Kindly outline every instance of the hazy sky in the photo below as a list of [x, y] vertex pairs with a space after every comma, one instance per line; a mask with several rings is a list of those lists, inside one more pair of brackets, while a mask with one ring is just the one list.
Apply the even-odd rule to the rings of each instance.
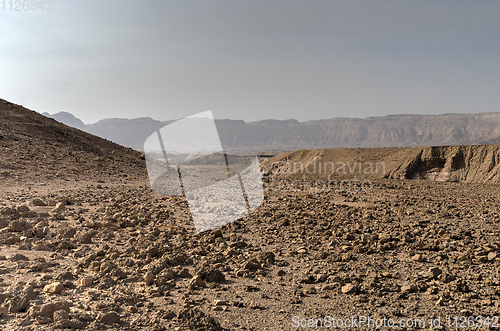
[[233, 0], [93, 1], [53, 0], [52, 12], [16, 12], [0, 7], [0, 97], [41, 112], [69, 111], [89, 124], [106, 117], [151, 117], [162, 120], [178, 118], [211, 109], [217, 118], [243, 119], [248, 121], [272, 118], [306, 120], [337, 117], [363, 117], [402, 113], [432, 114], [453, 112], [462, 113], [500, 111], [500, 0], [372, 0], [361, 1], [309, 0]]

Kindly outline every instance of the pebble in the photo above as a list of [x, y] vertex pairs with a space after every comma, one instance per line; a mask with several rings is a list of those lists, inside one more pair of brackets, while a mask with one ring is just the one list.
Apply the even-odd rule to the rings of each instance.
[[40, 199], [36, 198], [34, 199], [33, 199], [31, 203], [32, 203], [33, 206], [47, 206], [47, 204], [43, 201]]
[[21, 288], [19, 287], [14, 289], [15, 295], [7, 300], [4, 304], [8, 309], [9, 313], [16, 313], [26, 309], [30, 303], [30, 302], [33, 297], [33, 287], [29, 286], [26, 286]]
[[466, 317], [474, 315], [472, 314], [474, 313], [467, 309], [462, 309], [461, 311], [460, 309], [459, 316], [466, 316]]
[[147, 286], [148, 285], [152, 285], [155, 279], [155, 275], [150, 271], [149, 271], [144, 275], [143, 279]]
[[200, 276], [196, 275], [191, 279], [190, 284], [200, 287], [206, 287], [206, 284], [204, 280]]
[[307, 252], [307, 248], [303, 247], [299, 247], [297, 251], [298, 254], [306, 254]]
[[14, 220], [9, 223], [8, 228], [11, 232], [19, 232], [24, 231], [27, 227], [26, 221], [22, 220]]
[[356, 293], [357, 291], [357, 287], [354, 285], [350, 283], [349, 283], [345, 285], [341, 288], [342, 293], [347, 294]]
[[59, 282], [55, 282], [50, 284], [49, 284], [44, 287], [44, 292], [52, 294], [56, 294], [61, 292], [64, 288], [64, 287], [63, 283]]
[[403, 293], [407, 293], [416, 291], [417, 288], [416, 287], [414, 284], [406, 284], [401, 287], [401, 292]]
[[93, 282], [92, 278], [88, 277], [83, 277], [79, 279], [78, 284], [79, 286], [83, 287], [87, 287], [91, 286]]
[[51, 211], [57, 213], [64, 211], [66, 207], [66, 203], [64, 202], [58, 202], [55, 207], [55, 208]]
[[254, 258], [250, 260], [245, 263], [244, 268], [245, 269], [253, 271], [257, 270], [262, 268], [262, 267], [258, 260]]
[[25, 205], [22, 205], [18, 207], [17, 210], [18, 212], [22, 213], [26, 213], [30, 211], [29, 207]]
[[69, 311], [69, 309], [71, 305], [71, 303], [67, 301], [60, 301], [56, 302], [52, 302], [40, 305], [31, 306], [28, 312], [28, 313], [30, 317], [35, 318], [39, 316], [44, 317], [52, 317], [54, 311], [63, 310]]
[[11, 261], [29, 261], [29, 258], [27, 256], [20, 254], [16, 254], [12, 255], [9, 259]]
[[106, 313], [98, 318], [100, 322], [104, 324], [109, 325], [117, 323], [120, 323], [120, 316], [117, 312], [113, 311]]
[[433, 278], [437, 278], [442, 272], [442, 270], [440, 268], [436, 267], [431, 267], [428, 269], [428, 273], [429, 277]]
[[215, 305], [213, 306], [227, 306], [228, 304], [228, 302], [224, 300], [220, 300], [216, 299], [213, 304]]
[[413, 261], [422, 262], [426, 261], [425, 260], [425, 258], [420, 254], [415, 254], [412, 258]]

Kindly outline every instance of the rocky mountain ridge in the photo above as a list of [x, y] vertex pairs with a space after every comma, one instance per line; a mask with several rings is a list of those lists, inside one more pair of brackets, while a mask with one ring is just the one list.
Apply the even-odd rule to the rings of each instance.
[[[382, 117], [354, 118], [338, 118], [301, 122], [294, 120], [266, 120], [247, 123], [241, 120], [216, 120], [216, 125], [223, 145], [231, 152], [277, 152], [303, 149], [336, 148], [408, 147], [444, 145], [479, 145], [500, 143], [500, 113], [459, 114], [425, 115], [391, 115]], [[160, 121], [147, 117], [132, 119], [105, 119], [92, 124], [83, 124], [82, 130], [137, 150], [142, 150], [145, 139], [156, 130], [166, 125], [172, 121]], [[49, 116], [70, 126], [74, 126], [78, 119], [68, 117], [67, 113], [58, 113]]]

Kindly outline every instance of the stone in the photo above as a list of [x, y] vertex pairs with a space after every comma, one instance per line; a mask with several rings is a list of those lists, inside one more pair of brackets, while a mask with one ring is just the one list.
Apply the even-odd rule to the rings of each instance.
[[306, 254], [307, 252], [307, 248], [303, 247], [299, 247], [297, 251], [298, 254]]
[[35, 318], [40, 316], [43, 317], [52, 317], [54, 312], [54, 311], [63, 310], [69, 311], [69, 309], [71, 305], [71, 303], [67, 301], [60, 301], [56, 302], [53, 302], [35, 306], [30, 307], [28, 313], [30, 317]]
[[31, 204], [34, 206], [47, 206], [47, 204], [43, 201], [40, 199], [36, 198], [32, 200]]
[[98, 318], [100, 322], [104, 324], [109, 325], [117, 323], [120, 323], [120, 316], [117, 312], [113, 311], [106, 313]]
[[58, 236], [61, 238], [65, 238], [70, 239], [74, 237], [77, 232], [76, 228], [69, 226], [65, 226], [59, 229], [58, 230]]
[[270, 265], [275, 263], [276, 259], [276, 255], [273, 252], [267, 251], [259, 254], [259, 260], [261, 263], [262, 264]]
[[247, 285], [245, 288], [245, 291], [248, 292], [256, 292], [260, 291], [260, 288], [256, 286], [251, 285]]
[[58, 310], [53, 313], [54, 330], [55, 329], [83, 329], [86, 327], [87, 323], [83, 321], [70, 319], [70, 316], [67, 310]]
[[26, 213], [30, 211], [29, 207], [25, 205], [22, 205], [18, 207], [17, 210], [20, 213]]
[[199, 276], [204, 280], [210, 282], [220, 282], [225, 280], [225, 275], [218, 269], [212, 266], [205, 266], [196, 274]]
[[6, 215], [17, 215], [15, 214], [19, 215], [16, 209], [14, 209], [9, 207], [5, 207], [0, 210], [0, 212], [1, 214]]
[[143, 278], [143, 279], [147, 286], [148, 285], [152, 285], [155, 279], [155, 276], [151, 271], [147, 271]]
[[453, 276], [443, 272], [439, 276], [438, 274], [438, 279], [444, 283], [447, 283], [452, 281], [456, 278]]
[[190, 281], [190, 286], [191, 284], [193, 288], [195, 286], [200, 287], [206, 287], [206, 284], [204, 280], [199, 275], [195, 275]]
[[406, 293], [415, 292], [417, 290], [417, 286], [416, 288], [415, 284], [406, 284], [402, 286], [400, 290], [402, 293]]
[[83, 287], [87, 287], [91, 286], [93, 282], [92, 278], [88, 277], [83, 277], [79, 279], [78, 284], [79, 286]]
[[244, 269], [250, 270], [253, 271], [260, 269], [262, 269], [262, 267], [258, 260], [254, 258], [247, 261], [244, 265]]
[[357, 287], [354, 285], [350, 283], [349, 283], [345, 285], [341, 288], [342, 293], [347, 294], [356, 293], [357, 291]]
[[173, 270], [166, 270], [162, 272], [162, 276], [166, 278], [167, 280], [171, 280], [175, 278], [175, 274], [174, 274]]
[[225, 306], [229, 305], [227, 301], [223, 300], [218, 300], [217, 298], [214, 302], [214, 306]]
[[151, 257], [156, 257], [158, 255], [159, 251], [158, 247], [154, 246], [150, 246], [147, 250], [146, 253], [151, 255]]
[[26, 221], [22, 220], [14, 220], [10, 222], [8, 226], [8, 230], [12, 232], [21, 232], [25, 230], [26, 230], [27, 226]]
[[127, 274], [120, 268], [116, 267], [118, 268], [114, 268], [110, 273], [110, 276], [114, 279], [123, 279], [127, 278]]
[[11, 261], [29, 261], [29, 258], [24, 255], [20, 254], [16, 254], [12, 255], [9, 259]]
[[10, 313], [15, 313], [25, 311], [30, 303], [33, 296], [33, 286], [26, 286], [24, 287], [19, 287], [14, 289], [14, 295], [6, 300], [4, 303]]
[[488, 260], [490, 261], [494, 260], [497, 256], [497, 252], [491, 252], [489, 253], [488, 254]]
[[[175, 272], [175, 277], [182, 278], [190, 278], [193, 276], [190, 273], [188, 268], [182, 268], [179, 272], [179, 270]], [[165, 272], [168, 273], [171, 271], [169, 270]]]
[[[109, 261], [106, 261], [101, 264], [100, 264], [98, 268], [101, 273], [106, 274], [110, 273], [112, 270], [116, 268], [116, 265], [113, 263]], [[95, 261], [93, 262], [97, 262], [97, 263], [99, 262]]]
[[462, 309], [461, 311], [460, 309], [459, 316], [464, 316], [466, 317], [473, 316], [473, 312], [467, 309]]
[[59, 282], [55, 282], [50, 284], [49, 284], [44, 287], [44, 292], [52, 294], [56, 294], [61, 292], [64, 288], [64, 287], [63, 283]]
[[61, 323], [61, 322], [69, 320], [69, 314], [67, 311], [63, 310], [58, 310], [53, 313], [53, 319], [55, 323]]
[[437, 278], [442, 272], [442, 270], [440, 268], [436, 267], [431, 267], [428, 269], [428, 273], [429, 277], [433, 278]]
[[412, 258], [413, 261], [422, 262], [426, 261], [425, 260], [425, 258], [420, 254], [415, 254]]
[[316, 282], [324, 282], [328, 279], [328, 275], [326, 274], [319, 274], [317, 275], [316, 276]]
[[58, 202], [60, 202], [65, 206], [71, 205], [73, 203], [66, 197], [60, 197], [55, 200]]
[[55, 207], [52, 211], [52, 212], [59, 213], [64, 211], [66, 207], [66, 203], [63, 201], [59, 202], [58, 202]]

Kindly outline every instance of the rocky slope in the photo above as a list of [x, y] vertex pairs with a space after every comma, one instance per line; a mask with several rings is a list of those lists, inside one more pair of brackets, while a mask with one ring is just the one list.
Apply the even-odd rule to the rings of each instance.
[[32, 183], [43, 182], [55, 178], [63, 180], [77, 179], [81, 176], [104, 179], [109, 177], [130, 178], [145, 178], [146, 174], [144, 168], [145, 161], [141, 159], [141, 154], [136, 151], [65, 125], [18, 105], [0, 99], [0, 169], [5, 180], [17, 180], [21, 178], [29, 179]]

